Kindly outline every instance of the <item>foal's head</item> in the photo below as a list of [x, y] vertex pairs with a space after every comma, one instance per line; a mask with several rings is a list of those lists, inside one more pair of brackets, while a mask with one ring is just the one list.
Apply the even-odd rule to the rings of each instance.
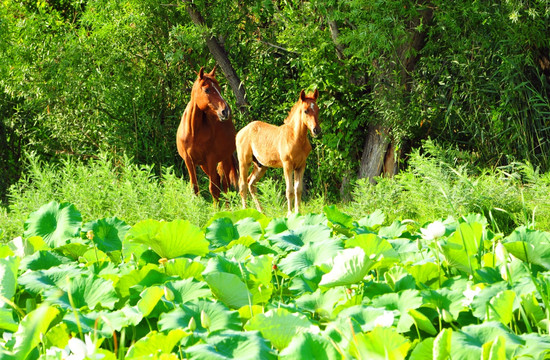
[[198, 77], [193, 86], [193, 92], [197, 106], [203, 111], [212, 111], [217, 115], [220, 121], [224, 121], [230, 119], [231, 113], [230, 107], [222, 96], [220, 87], [215, 77], [216, 66], [210, 73], [205, 73], [203, 68], [201, 66]]
[[314, 93], [306, 95], [303, 89], [300, 94], [300, 98], [298, 106], [298, 109], [301, 113], [301, 117], [302, 121], [307, 127], [310, 131], [313, 137], [316, 137], [321, 134], [321, 129], [319, 125], [319, 109], [316, 103], [318, 96], [318, 90], [316, 89]]

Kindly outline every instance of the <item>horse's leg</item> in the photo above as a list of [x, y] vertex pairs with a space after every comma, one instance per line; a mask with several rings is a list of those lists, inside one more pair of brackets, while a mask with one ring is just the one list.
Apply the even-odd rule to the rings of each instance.
[[303, 178], [305, 170], [305, 167], [304, 167], [300, 169], [296, 169], [294, 172], [294, 180], [295, 202], [295, 210], [294, 208], [296, 215], [299, 211], [300, 204], [301, 202], [301, 198], [303, 190]]
[[248, 181], [248, 187], [257, 209], [261, 212], [262, 212], [262, 210], [261, 206], [257, 197], [257, 189], [256, 184], [264, 175], [266, 173], [267, 167], [258, 166], [255, 162], [252, 174], [249, 176]]
[[219, 198], [221, 190], [220, 185], [220, 176], [217, 171], [217, 164], [213, 163], [209, 163], [206, 165], [201, 165], [201, 167], [206, 174], [208, 175], [210, 183], [209, 184], [209, 190], [212, 196], [214, 201], [213, 201], [215, 205], [217, 205]]
[[292, 213], [292, 203], [294, 202], [294, 198], [295, 194], [294, 195], [293, 178], [293, 174], [294, 172], [290, 165], [291, 164], [284, 163], [283, 168], [286, 186], [287, 208], [288, 206], [287, 216], [290, 216]]
[[220, 162], [217, 167], [217, 171], [221, 178], [221, 188], [223, 192], [227, 193], [229, 186], [229, 170], [227, 164], [227, 160]]
[[196, 195], [197, 193], [197, 196], [199, 192], [199, 188], [196, 173], [196, 167], [191, 157], [187, 155], [184, 156], [184, 161], [190, 177], [190, 182], [193, 189]]

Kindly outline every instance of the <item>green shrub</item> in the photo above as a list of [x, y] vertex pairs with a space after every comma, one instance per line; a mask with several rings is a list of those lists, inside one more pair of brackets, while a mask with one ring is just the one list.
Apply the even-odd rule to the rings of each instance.
[[125, 158], [116, 161], [103, 154], [96, 159], [84, 162], [67, 159], [57, 164], [46, 163], [39, 158], [31, 155], [28, 159], [26, 175], [8, 191], [9, 205], [0, 214], [0, 228], [5, 230], [7, 239], [20, 234], [27, 215], [42, 205], [53, 200], [73, 203], [87, 216], [93, 219], [114, 216], [125, 219], [130, 224], [149, 218], [169, 221], [177, 218], [190, 220], [194, 224], [203, 225], [214, 211], [213, 204], [201, 197], [195, 197], [189, 183], [176, 176], [172, 168], [166, 168], [160, 177], [155, 175], [151, 166], [139, 166], [132, 163], [131, 159]]
[[376, 186], [365, 180], [359, 180], [353, 191], [353, 200], [347, 207], [347, 211], [358, 218], [379, 208], [387, 215], [387, 221], [391, 222], [395, 219], [413, 219], [421, 224], [430, 219], [446, 217], [450, 214], [460, 216], [473, 212], [482, 214], [488, 218], [494, 230], [508, 231], [522, 224], [532, 225], [535, 220], [539, 228], [548, 229], [550, 218], [550, 206], [546, 205], [550, 197], [548, 190], [548, 175], [542, 176], [530, 164], [515, 164], [506, 168], [488, 169], [481, 169], [473, 167], [468, 159], [468, 155], [456, 150], [444, 151], [428, 141], [424, 144], [423, 151], [417, 150], [412, 153], [409, 162], [409, 168], [391, 179], [385, 178], [376, 178]]

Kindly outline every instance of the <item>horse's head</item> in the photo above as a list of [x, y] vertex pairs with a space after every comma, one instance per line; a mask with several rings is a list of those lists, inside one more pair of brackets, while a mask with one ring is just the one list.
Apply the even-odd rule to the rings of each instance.
[[303, 89], [300, 94], [300, 100], [299, 109], [302, 113], [301, 115], [302, 121], [307, 127], [310, 131], [313, 137], [318, 137], [321, 133], [321, 129], [319, 125], [319, 109], [317, 105], [316, 101], [318, 97], [318, 90], [316, 89], [313, 94], [306, 95]]
[[201, 67], [196, 81], [193, 86], [193, 94], [196, 104], [201, 110], [206, 112], [210, 111], [216, 114], [221, 122], [231, 118], [231, 111], [229, 106], [221, 94], [221, 89], [215, 77], [216, 65], [210, 73], [205, 73], [203, 68]]

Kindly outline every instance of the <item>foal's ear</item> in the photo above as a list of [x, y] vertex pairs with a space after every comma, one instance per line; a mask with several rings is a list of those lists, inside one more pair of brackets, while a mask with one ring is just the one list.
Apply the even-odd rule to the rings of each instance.
[[213, 77], [214, 75], [215, 77], [215, 73], [217, 68], [217, 64], [215, 64], [213, 69], [212, 70], [209, 74], [209, 75]]
[[316, 100], [317, 100], [319, 93], [317, 89], [316, 88], [313, 95], [313, 99]]
[[301, 101], [305, 101], [306, 99], [306, 95], [304, 91], [305, 90], [301, 90], [300, 97]]
[[203, 79], [204, 75], [204, 67], [201, 67], [199, 71], [198, 76], [199, 79]]

